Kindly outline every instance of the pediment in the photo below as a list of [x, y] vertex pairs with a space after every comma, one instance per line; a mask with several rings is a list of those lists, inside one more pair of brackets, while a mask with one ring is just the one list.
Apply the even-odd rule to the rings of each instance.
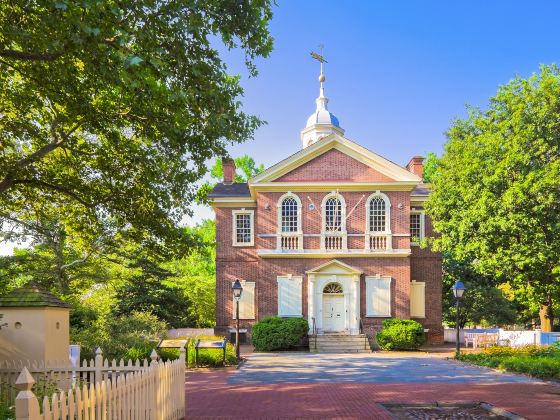
[[250, 186], [261, 183], [278, 182], [376, 182], [380, 183], [389, 182], [421, 182], [420, 178], [404, 168], [337, 134], [332, 134], [305, 148], [286, 159], [267, 169], [249, 181]]
[[362, 271], [340, 261], [335, 259], [321, 265], [313, 269], [306, 272], [308, 274], [353, 274], [357, 275], [362, 274]]

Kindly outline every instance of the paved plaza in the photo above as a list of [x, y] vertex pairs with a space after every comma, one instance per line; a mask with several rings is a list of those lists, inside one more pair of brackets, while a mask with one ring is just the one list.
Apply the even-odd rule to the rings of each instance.
[[481, 401], [489, 403], [529, 419], [560, 419], [560, 386], [518, 375], [504, 374], [485, 368], [469, 366], [424, 353], [319, 354], [297, 353], [256, 353], [249, 356], [247, 361], [240, 369], [193, 371], [187, 372], [187, 418], [349, 418], [389, 419], [388, 414], [378, 403], [408, 403]]

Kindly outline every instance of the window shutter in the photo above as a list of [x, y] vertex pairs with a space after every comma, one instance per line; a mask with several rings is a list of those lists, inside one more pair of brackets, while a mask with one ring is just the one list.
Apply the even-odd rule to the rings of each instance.
[[410, 309], [411, 317], [425, 318], [425, 282], [411, 281], [410, 302]]
[[302, 316], [302, 277], [294, 277], [281, 276], [277, 277], [278, 287], [278, 315], [282, 317], [298, 316]]
[[367, 297], [366, 312], [366, 316], [376, 316], [391, 317], [391, 277], [366, 277], [366, 299]]
[[[255, 319], [255, 282], [241, 281], [243, 290], [239, 304], [239, 319]], [[236, 320], [236, 302], [232, 294], [233, 304], [233, 314], [232, 318]]]

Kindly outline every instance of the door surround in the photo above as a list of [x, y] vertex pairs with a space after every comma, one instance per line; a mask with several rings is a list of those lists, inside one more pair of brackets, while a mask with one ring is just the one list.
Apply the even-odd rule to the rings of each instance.
[[360, 309], [360, 281], [361, 271], [342, 262], [337, 260], [332, 260], [306, 272], [308, 284], [308, 291], [307, 295], [308, 303], [308, 319], [311, 330], [313, 325], [313, 318], [315, 318], [317, 333], [322, 335], [325, 331], [325, 327], [323, 324], [323, 303], [324, 297], [329, 295], [323, 293], [325, 287], [330, 283], [338, 283], [342, 288], [342, 294], [338, 294], [343, 298], [344, 322], [344, 326], [341, 331], [351, 335], [355, 335], [359, 334]]

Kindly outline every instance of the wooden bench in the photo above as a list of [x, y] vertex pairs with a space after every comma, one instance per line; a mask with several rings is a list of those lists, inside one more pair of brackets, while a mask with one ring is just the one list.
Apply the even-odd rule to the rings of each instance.
[[226, 357], [226, 347], [227, 339], [224, 338], [222, 341], [210, 341], [198, 339], [197, 343], [195, 345], [195, 364], [198, 368], [199, 349], [222, 349], [223, 353], [223, 365], [225, 365]]

